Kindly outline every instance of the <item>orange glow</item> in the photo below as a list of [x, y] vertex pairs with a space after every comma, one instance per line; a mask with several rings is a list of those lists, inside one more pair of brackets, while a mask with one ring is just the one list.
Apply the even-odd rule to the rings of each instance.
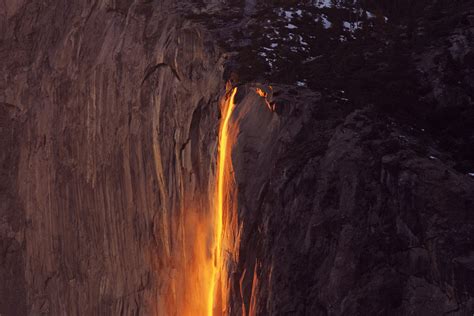
[[159, 257], [155, 263], [156, 269], [162, 277], [156, 306], [154, 311], [154, 315], [197, 316], [223, 316], [231, 314], [228, 298], [230, 292], [229, 279], [231, 274], [230, 267], [232, 263], [237, 261], [240, 233], [238, 223], [235, 180], [233, 176], [232, 155], [232, 147], [235, 143], [239, 130], [238, 125], [239, 117], [233, 115], [235, 108], [235, 97], [238, 89], [234, 87], [220, 103], [222, 116], [220, 122], [218, 137], [217, 167], [214, 181], [210, 182], [210, 195], [202, 194], [188, 199], [183, 196], [180, 214], [171, 222], [173, 245], [168, 255]]
[[256, 88], [257, 95], [258, 93], [260, 96], [265, 98], [267, 95], [268, 94], [261, 89], [259, 88]]
[[217, 179], [214, 232], [213, 262], [210, 287], [208, 295], [208, 316], [219, 315], [225, 314], [227, 303], [227, 294], [228, 290], [227, 281], [227, 271], [225, 267], [224, 248], [229, 249], [229, 245], [225, 245], [227, 232], [224, 231], [225, 227], [229, 225], [229, 220], [233, 215], [229, 199], [232, 190], [231, 175], [232, 166], [231, 155], [231, 147], [235, 139], [237, 127], [231, 124], [231, 117], [235, 107], [235, 96], [238, 88], [234, 88], [227, 100], [223, 102], [221, 111], [222, 115], [218, 139], [219, 143], [217, 167]]
[[[271, 105], [267, 98], [268, 94], [260, 88], [256, 88], [256, 93], [263, 98], [264, 98], [266, 106], [268, 107], [270, 111], [274, 112], [275, 111], [275, 107]], [[271, 86], [269, 86], [270, 90], [273, 90]]]
[[[194, 316], [218, 316], [229, 315], [228, 304], [229, 282], [229, 263], [236, 260], [238, 253], [238, 234], [236, 193], [231, 156], [231, 150], [238, 134], [238, 122], [232, 116], [235, 106], [234, 100], [238, 89], [234, 88], [220, 104], [222, 115], [219, 128], [216, 179], [210, 183], [210, 195], [200, 194], [192, 198], [180, 197], [180, 214], [170, 223], [173, 245], [168, 253], [161, 253], [154, 258], [152, 262], [160, 276], [159, 292], [153, 312], [154, 315]], [[162, 237], [163, 245], [169, 244], [169, 240]]]
[[257, 274], [257, 269], [258, 263], [257, 261], [254, 267], [254, 273], [252, 283], [252, 287], [250, 299], [250, 303], [248, 316], [256, 316], [257, 314], [257, 304], [258, 292], [259, 280]]

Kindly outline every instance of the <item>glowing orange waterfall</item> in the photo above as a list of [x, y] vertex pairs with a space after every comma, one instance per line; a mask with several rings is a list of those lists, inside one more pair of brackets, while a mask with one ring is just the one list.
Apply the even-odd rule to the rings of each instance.
[[[156, 315], [183, 316], [227, 316], [235, 312], [228, 297], [235, 288], [230, 286], [230, 276], [236, 271], [236, 264], [239, 260], [240, 237], [242, 226], [238, 219], [237, 187], [232, 162], [232, 151], [239, 135], [240, 123], [250, 112], [252, 102], [241, 103], [237, 112], [235, 101], [237, 90], [228, 84], [226, 96], [220, 103], [221, 116], [218, 134], [218, 148], [215, 178], [209, 182], [209, 191], [202, 191], [198, 196], [191, 199], [183, 198], [182, 211], [176, 226], [174, 249], [161, 267], [166, 277], [161, 285], [162, 289]], [[259, 281], [256, 261], [253, 273], [251, 299], [248, 306], [243, 305], [242, 284], [245, 272], [240, 280], [242, 303], [242, 315], [256, 315]], [[270, 88], [257, 88], [254, 92], [263, 99], [267, 107], [273, 112], [275, 106], [266, 99], [271, 92]]]
[[234, 116], [236, 87], [227, 94], [220, 104], [222, 114], [219, 127], [217, 165], [215, 180], [211, 182], [209, 195], [200, 195], [191, 199], [183, 199], [181, 214], [177, 219], [173, 236], [175, 240], [174, 248], [169, 257], [164, 259], [162, 266], [157, 265], [157, 270], [162, 269], [163, 281], [155, 315], [178, 316], [224, 316], [230, 313], [228, 306], [229, 286], [229, 265], [237, 261], [238, 249], [239, 244], [238, 239], [239, 233], [237, 219], [236, 187], [234, 182], [231, 152], [239, 131], [238, 126], [238, 117]]
[[228, 98], [222, 104], [221, 112], [222, 116], [219, 131], [219, 144], [217, 165], [215, 206], [214, 221], [214, 240], [211, 282], [208, 295], [208, 307], [207, 316], [224, 315], [227, 302], [227, 294], [228, 290], [227, 281], [227, 272], [224, 254], [226, 239], [227, 232], [224, 231], [229, 224], [230, 218], [234, 216], [232, 213], [233, 208], [229, 199], [232, 190], [231, 175], [232, 166], [231, 155], [231, 148], [237, 132], [236, 127], [232, 127], [231, 121], [231, 117], [235, 107], [235, 96], [237, 92], [237, 88], [233, 88]]

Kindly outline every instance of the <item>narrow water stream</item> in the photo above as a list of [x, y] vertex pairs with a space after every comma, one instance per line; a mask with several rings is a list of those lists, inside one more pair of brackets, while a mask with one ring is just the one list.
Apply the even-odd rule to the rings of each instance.
[[231, 210], [227, 209], [229, 205], [226, 200], [232, 184], [229, 178], [232, 163], [231, 158], [232, 134], [229, 130], [229, 125], [232, 114], [235, 108], [235, 96], [238, 88], [234, 88], [229, 97], [223, 104], [221, 111], [222, 115], [219, 131], [218, 156], [218, 162], [216, 179], [217, 183], [216, 188], [216, 199], [214, 215], [214, 240], [211, 281], [208, 297], [208, 316], [221, 315], [227, 303], [227, 288], [226, 284], [227, 272], [225, 268], [224, 255], [224, 231], [226, 215]]

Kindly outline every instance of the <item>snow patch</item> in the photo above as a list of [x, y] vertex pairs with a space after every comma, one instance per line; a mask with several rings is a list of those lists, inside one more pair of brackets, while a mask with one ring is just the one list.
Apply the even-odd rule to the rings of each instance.
[[330, 0], [316, 0], [312, 3], [318, 8], [332, 8], [333, 6], [333, 2]]
[[287, 20], [291, 21], [291, 20], [293, 17], [293, 12], [291, 11], [283, 10], [283, 12], [282, 12], [284, 16]]
[[327, 29], [328, 29], [332, 27], [332, 23], [329, 20], [327, 16], [328, 15], [323, 14], [321, 15], [314, 20], [317, 22], [321, 22], [324, 28]]
[[296, 85], [300, 87], [306, 87], [307, 85], [308, 84], [304, 81], [296, 81]]
[[303, 11], [299, 9], [297, 10], [285, 10], [281, 8], [277, 10], [278, 14], [278, 15], [284, 18], [289, 22], [291, 22], [293, 18], [298, 17], [302, 17]]
[[365, 11], [366, 14], [368, 19], [372, 19], [376, 18], [376, 15], [368, 11]]
[[358, 30], [362, 28], [362, 22], [360, 21], [354, 22], [350, 22], [344, 21], [343, 24], [343, 26], [345, 30], [350, 32], [353, 33]]
[[304, 46], [308, 46], [309, 44], [302, 39], [304, 38], [300, 35], [297, 36], [299, 36], [299, 40], [300, 44]]

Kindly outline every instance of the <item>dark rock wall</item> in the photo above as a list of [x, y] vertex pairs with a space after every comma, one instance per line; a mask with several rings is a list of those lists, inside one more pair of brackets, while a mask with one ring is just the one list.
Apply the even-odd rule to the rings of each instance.
[[252, 96], [244, 98], [238, 106], [253, 107], [242, 121], [240, 138], [234, 151], [234, 156], [239, 193], [239, 214], [243, 221], [240, 260], [236, 270], [234, 284], [245, 295], [236, 295], [233, 307], [239, 311], [243, 302], [247, 313], [259, 315], [428, 315], [441, 314], [470, 315], [474, 303], [472, 286], [474, 179], [455, 170], [450, 155], [442, 151], [429, 139], [419, 137], [422, 133], [401, 125], [369, 108], [351, 113], [342, 121], [336, 105], [327, 103], [318, 95], [304, 90], [296, 90], [285, 87], [274, 87], [276, 113], [272, 113]]
[[24, 245], [25, 240], [24, 235], [25, 216], [23, 206], [16, 190], [17, 186], [18, 161], [19, 153], [17, 145], [21, 127], [18, 116], [18, 109], [11, 104], [3, 103], [0, 109], [0, 145], [2, 149], [0, 157], [1, 171], [0, 196], [0, 278], [2, 281], [0, 288], [0, 296], [2, 299], [2, 303], [0, 307], [0, 312], [9, 315], [26, 315], [26, 294], [24, 272], [25, 268]]
[[289, 84], [308, 87], [313, 90], [324, 92], [323, 97], [337, 99], [347, 108], [357, 109], [372, 104], [388, 115], [394, 116], [430, 133], [448, 151], [453, 154], [458, 172], [468, 173], [474, 171], [474, 94], [473, 56], [474, 52], [474, 1], [470, 0], [346, 0], [276, 1], [244, 1], [255, 5], [245, 5], [238, 1], [223, 2], [221, 11], [210, 10], [188, 15], [190, 19], [203, 23], [216, 34], [220, 44], [227, 49], [236, 52], [234, 63], [229, 63], [229, 68], [236, 69], [242, 82], [255, 81]]

